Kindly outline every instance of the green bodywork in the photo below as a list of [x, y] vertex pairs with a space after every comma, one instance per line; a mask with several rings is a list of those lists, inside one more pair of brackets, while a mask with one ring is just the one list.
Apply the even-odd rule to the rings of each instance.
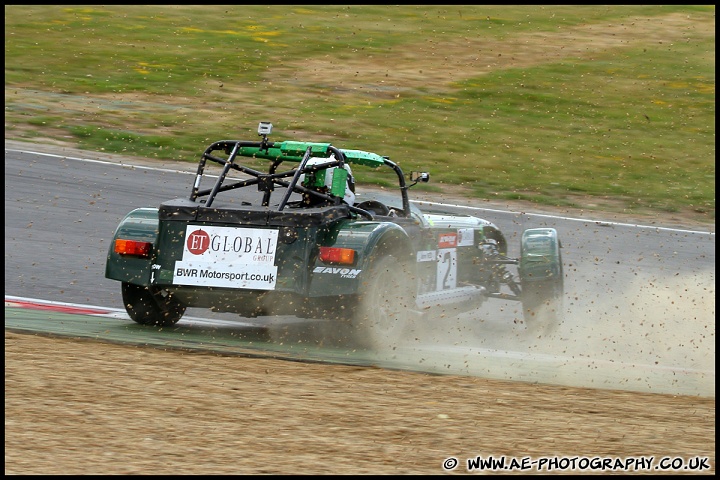
[[158, 234], [158, 208], [138, 208], [126, 215], [117, 227], [108, 251], [105, 276], [108, 278], [140, 285], [148, 285], [150, 281], [151, 266], [152, 262], [151, 258], [142, 258], [134, 256], [116, 254], [114, 250], [115, 240], [120, 239], [133, 240], [152, 243], [154, 245], [152, 255], [156, 254], [156, 242]]
[[[332, 145], [328, 143], [321, 143], [290, 141], [274, 142], [271, 147], [266, 148], [253, 146], [241, 146], [236, 154], [246, 157], [261, 158], [271, 160], [278, 160], [294, 162], [300, 162], [308, 148], [311, 148], [311, 156], [322, 157], [328, 157], [330, 153], [329, 147]], [[348, 163], [361, 165], [371, 167], [379, 167], [383, 166], [385, 162], [385, 158], [377, 154], [358, 150], [352, 150], [340, 149], [345, 156]]]
[[[370, 255], [379, 248], [411, 251], [410, 239], [405, 231], [396, 224], [387, 222], [355, 221], [343, 218], [326, 225], [293, 228], [298, 238], [289, 244], [278, 242], [276, 260], [278, 269], [276, 285], [274, 291], [287, 292], [309, 297], [317, 297], [357, 293], [362, 272], [366, 270]], [[187, 221], [158, 220], [158, 208], [141, 208], [130, 212], [121, 222], [115, 233], [108, 253], [105, 277], [138, 285], [171, 288], [175, 263], [182, 258], [186, 229], [189, 224], [201, 228], [208, 225], [229, 227], [258, 226]], [[351, 248], [356, 251], [356, 262], [353, 266], [325, 264], [318, 259], [319, 246]], [[115, 238], [152, 242], [153, 246], [151, 258], [140, 258], [114, 253]], [[182, 289], [205, 289], [208, 287], [193, 287], [183, 286]], [[283, 229], [278, 227], [265, 226], [269, 228]]]

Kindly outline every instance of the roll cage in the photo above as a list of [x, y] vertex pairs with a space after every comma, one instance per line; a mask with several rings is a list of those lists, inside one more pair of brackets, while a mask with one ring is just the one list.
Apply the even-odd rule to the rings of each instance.
[[[393, 170], [397, 175], [403, 210], [401, 216], [410, 217], [410, 204], [407, 190], [420, 181], [427, 181], [427, 174], [421, 174], [411, 185], [407, 184], [402, 169], [388, 158], [369, 152], [354, 150], [340, 149], [328, 143], [290, 141], [274, 142], [268, 141], [266, 130], [260, 141], [221, 140], [210, 145], [201, 156], [191, 194], [190, 201], [197, 201], [204, 196], [204, 207], [211, 207], [218, 193], [255, 185], [263, 193], [262, 206], [269, 208], [272, 195], [276, 186], [285, 187], [286, 191], [277, 207], [277, 211], [284, 211], [293, 192], [309, 195], [332, 204], [339, 205], [342, 201], [341, 196], [327, 194], [304, 186], [298, 182], [302, 174], [313, 175], [322, 170], [337, 167], [343, 168], [345, 164], [367, 166], [373, 168], [385, 166]], [[222, 171], [212, 187], [207, 189], [199, 189], [208, 160], [222, 166]], [[270, 161], [267, 173], [238, 163], [238, 156]], [[252, 177], [228, 183], [227, 176], [232, 169]], [[354, 206], [348, 206], [349, 210], [373, 220], [375, 215], [371, 212]], [[308, 160], [312, 157], [328, 158], [327, 162], [308, 166]], [[277, 171], [284, 162], [291, 162], [299, 165], [288, 170]], [[220, 156], [216, 152], [223, 152], [224, 156]]]

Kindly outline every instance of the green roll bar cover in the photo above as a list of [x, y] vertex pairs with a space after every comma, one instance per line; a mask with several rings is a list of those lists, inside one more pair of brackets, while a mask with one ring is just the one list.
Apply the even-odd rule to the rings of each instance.
[[[238, 150], [238, 155], [248, 157], [297, 162], [301, 161], [307, 148], [311, 148], [311, 156], [329, 157], [329, 151], [330, 143], [299, 142], [297, 141], [285, 141], [281, 142], [274, 142], [267, 149], [260, 146], [241, 146]], [[351, 150], [339, 149], [346, 156], [345, 160], [347, 163], [367, 166], [372, 167], [379, 167], [385, 165], [385, 158], [377, 154], [358, 150]]]

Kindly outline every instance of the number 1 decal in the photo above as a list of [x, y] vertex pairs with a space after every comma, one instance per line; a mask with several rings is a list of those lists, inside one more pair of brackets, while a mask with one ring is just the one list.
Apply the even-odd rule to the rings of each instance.
[[457, 250], [454, 248], [450, 248], [446, 249], [439, 249], [438, 252], [437, 263], [436, 290], [443, 290], [456, 288], [457, 272]]

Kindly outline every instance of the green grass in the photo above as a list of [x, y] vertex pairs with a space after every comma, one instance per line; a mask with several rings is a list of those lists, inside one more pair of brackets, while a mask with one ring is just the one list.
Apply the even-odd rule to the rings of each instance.
[[[258, 120], [270, 120], [275, 126], [274, 139], [329, 141], [342, 148], [363, 149], [389, 156], [406, 170], [428, 170], [433, 182], [419, 187], [432, 192], [462, 186], [463, 193], [480, 198], [515, 200], [567, 207], [588, 206], [626, 212], [672, 212], [715, 222], [715, 6], [306, 6], [30, 6], [5, 6], [5, 138], [36, 140], [49, 137], [73, 142], [80, 148], [155, 158], [195, 161], [207, 144], [218, 139], [254, 139]], [[383, 182], [372, 173], [364, 181]]]

